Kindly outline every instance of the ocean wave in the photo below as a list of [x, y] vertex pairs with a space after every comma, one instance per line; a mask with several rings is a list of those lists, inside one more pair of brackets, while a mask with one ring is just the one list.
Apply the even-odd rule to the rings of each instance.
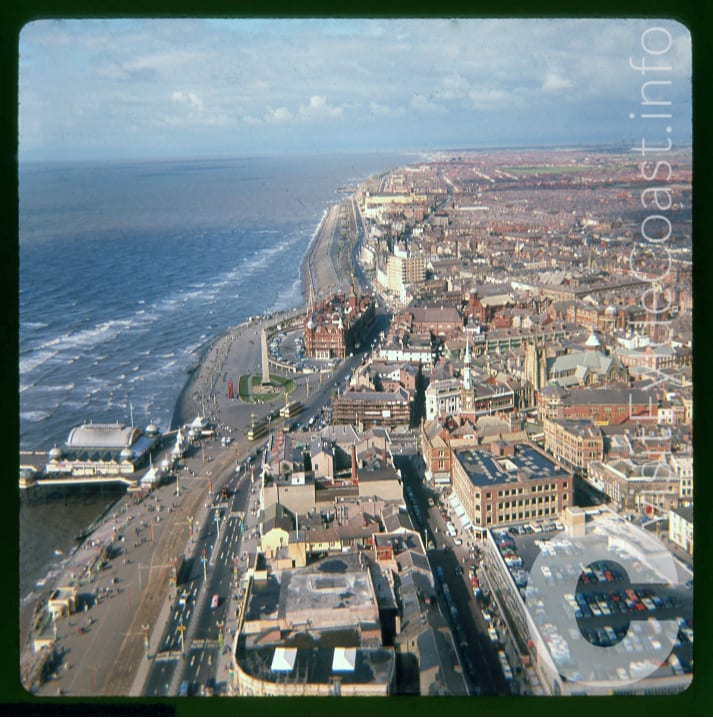
[[66, 384], [51, 385], [47, 384], [42, 384], [38, 386], [42, 391], [49, 392], [69, 392], [75, 389], [76, 385], [74, 382], [71, 382]]
[[[124, 332], [132, 331], [143, 328], [157, 319], [156, 315], [151, 313], [140, 316], [136, 315], [130, 318], [113, 319], [97, 323], [93, 327], [76, 331], [67, 331], [61, 335], [48, 340], [38, 346], [35, 350], [40, 352], [57, 349], [55, 353], [60, 352], [68, 353], [78, 349], [88, 352], [100, 345], [113, 342]], [[81, 355], [72, 354], [70, 361], [77, 361]]]
[[88, 406], [90, 402], [86, 399], [82, 400], [75, 400], [70, 399], [63, 401], [63, 406], [75, 410], [84, 408]]
[[25, 411], [20, 413], [20, 420], [30, 423], [37, 423], [47, 419], [52, 415], [53, 411], [41, 410], [34, 411]]
[[59, 354], [59, 350], [44, 349], [31, 353], [29, 356], [20, 358], [19, 365], [20, 375], [28, 374]]
[[79, 348], [88, 350], [103, 343], [114, 341], [121, 331], [130, 328], [131, 320], [121, 319], [123, 320], [111, 320], [100, 323], [91, 328], [73, 332], [67, 332], [44, 343], [38, 348], [43, 349], [51, 347], [60, 347], [63, 352]]
[[38, 321], [29, 321], [21, 320], [19, 325], [21, 330], [24, 329], [43, 329], [49, 327], [49, 323]]

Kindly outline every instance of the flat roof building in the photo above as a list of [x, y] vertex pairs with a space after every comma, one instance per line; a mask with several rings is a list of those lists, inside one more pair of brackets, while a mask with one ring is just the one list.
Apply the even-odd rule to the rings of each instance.
[[453, 451], [452, 475], [453, 487], [476, 531], [482, 536], [488, 529], [533, 519], [553, 518], [573, 503], [572, 477], [532, 444], [522, 443], [492, 442], [490, 451], [470, 448]]
[[246, 602], [245, 613], [235, 655], [236, 678], [240, 695], [332, 695], [388, 695], [392, 690], [396, 666], [394, 650], [382, 645], [378, 600], [366, 559], [356, 552], [342, 556], [330, 557], [302, 569], [269, 574], [264, 581], [253, 580]]
[[333, 399], [333, 420], [335, 424], [346, 423], [361, 424], [366, 427], [379, 426], [391, 428], [400, 425], [409, 425], [411, 418], [411, 401], [408, 393], [402, 386], [391, 392], [361, 391], [348, 391]]
[[538, 533], [498, 529], [488, 532], [485, 548], [484, 585], [507, 621], [518, 655], [511, 656], [511, 664], [532, 666], [538, 684], [549, 695], [628, 694], [661, 694], [682, 692], [690, 684], [693, 663], [692, 594], [683, 583], [691, 575], [674, 562], [665, 546], [647, 531], [638, 528], [610, 510], [572, 511], [572, 523], [565, 526], [538, 525]]
[[545, 449], [557, 459], [574, 471], [586, 471], [590, 461], [601, 461], [603, 457], [603, 438], [601, 430], [589, 419], [569, 420], [551, 420], [544, 417], [543, 424], [545, 440]]

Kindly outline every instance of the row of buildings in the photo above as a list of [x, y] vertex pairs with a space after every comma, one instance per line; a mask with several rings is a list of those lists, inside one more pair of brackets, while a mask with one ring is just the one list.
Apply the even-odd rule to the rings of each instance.
[[[642, 569], [648, 567], [654, 536], [629, 520], [649, 517], [653, 525], [668, 517], [670, 537], [692, 551], [689, 517], [693, 503], [690, 302], [690, 230], [686, 218], [691, 183], [685, 155], [672, 160], [672, 192], [680, 208], [670, 249], [671, 267], [654, 305], [641, 299], [650, 276], [631, 272], [630, 257], [636, 231], [633, 193], [621, 190], [640, 181], [623, 159], [591, 152], [562, 152], [557, 167], [538, 172], [542, 158], [523, 151], [506, 156], [444, 157], [370, 180], [355, 195], [366, 233], [358, 255], [375, 293], [394, 312], [388, 334], [332, 403], [332, 425], [305, 442], [285, 433], [273, 442], [262, 484], [262, 565], [257, 566], [242, 614], [235, 665], [241, 694], [383, 695], [392, 692], [399, 667], [415, 661], [417, 677], [410, 689], [423, 695], [460, 691], [449, 624], [435, 607], [436, 586], [422, 541], [405, 509], [404, 485], [389, 452], [389, 431], [398, 426], [417, 427], [425, 481], [432, 496], [449, 494], [465, 536], [482, 542], [481, 585], [497, 606], [513, 640], [507, 647], [509, 663], [544, 694], [681, 691], [691, 680], [690, 600], [681, 594], [657, 596], [681, 616], [679, 644], [667, 663], [652, 673], [644, 660], [657, 639], [637, 629], [635, 642], [615, 648], [622, 660], [614, 667], [598, 666], [571, 673], [577, 638], [560, 623], [561, 615], [574, 612], [561, 601], [593, 602], [600, 587], [583, 589], [576, 583], [584, 565], [565, 565], [589, 532], [621, 562], [634, 555]], [[314, 351], [325, 357], [348, 353], [346, 313], [327, 308], [321, 320], [311, 308], [304, 329], [335, 335]], [[577, 509], [574, 491], [591, 492], [611, 503], [608, 509]], [[542, 576], [543, 595], [528, 597], [525, 588]], [[543, 593], [551, 581], [561, 605], [548, 605]], [[646, 631], [668, 630], [653, 614]], [[652, 320], [668, 322], [665, 340]], [[571, 195], [576, 188], [578, 205], [573, 213]], [[601, 621], [590, 630], [612, 628]], [[535, 558], [544, 555], [546, 573]], [[649, 275], [662, 268], [653, 260]]]
[[[240, 696], [382, 696], [398, 692], [425, 695], [464, 694], [465, 688], [448, 626], [436, 604], [433, 574], [423, 541], [405, 508], [403, 482], [391, 456], [389, 432], [382, 428], [362, 429], [349, 425], [331, 425], [303, 440], [300, 434], [278, 433], [268, 447], [260, 484], [260, 560], [253, 569], [240, 614], [234, 656], [234, 676]], [[415, 670], [403, 671], [406, 664], [417, 666]]]

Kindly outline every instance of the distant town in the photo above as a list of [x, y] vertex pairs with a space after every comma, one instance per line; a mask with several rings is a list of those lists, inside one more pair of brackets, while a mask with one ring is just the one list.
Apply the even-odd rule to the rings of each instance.
[[[351, 189], [325, 218], [303, 266], [306, 307], [252, 319], [221, 336], [192, 375], [179, 425], [163, 432], [157, 427], [87, 424], [72, 429], [66, 444], [42, 456], [22, 455], [20, 484], [24, 500], [38, 500], [50, 487], [121, 481], [127, 492], [113, 512], [102, 518], [35, 611], [23, 666], [23, 685], [37, 695], [292, 696], [667, 694], [684, 691], [693, 675], [693, 469], [691, 152], [683, 150], [654, 157], [594, 148], [433, 153], [427, 160], [370, 178]], [[606, 652], [606, 659], [584, 660], [585, 649]]]

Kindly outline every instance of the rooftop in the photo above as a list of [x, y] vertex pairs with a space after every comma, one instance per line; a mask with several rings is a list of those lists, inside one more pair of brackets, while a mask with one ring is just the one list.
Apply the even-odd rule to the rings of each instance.
[[[346, 554], [338, 557], [330, 557], [305, 568], [270, 574], [267, 581], [255, 581], [246, 608], [245, 621], [276, 621], [282, 626], [309, 624], [313, 632], [337, 627], [352, 626], [358, 623], [378, 620], [378, 609], [368, 572], [362, 569], [358, 554]], [[347, 613], [350, 618], [346, 624]]]
[[[586, 511], [588, 533], [600, 540], [617, 559], [596, 561], [586, 566], [582, 565], [580, 540], [571, 538], [551, 522], [493, 531], [495, 542], [508, 570], [554, 659], [560, 667], [567, 665], [571, 651], [574, 656], [583, 638], [595, 645], [608, 646], [619, 659], [606, 658], [586, 680], [622, 680], [620, 673], [606, 675], [623, 661], [633, 678], [640, 666], [636, 663], [656, 653], [656, 635], [660, 642], [661, 622], [674, 621], [679, 628], [672, 658], [662, 664], [652, 677], [663, 678], [692, 671], [692, 593], [682, 585], [689, 575], [676, 564], [666, 565], [666, 548], [646, 531], [631, 524], [612, 512], [595, 509]], [[576, 630], [566, 631], [568, 623], [558, 612], [576, 612]], [[626, 593], [633, 588], [637, 592], [635, 601]], [[677, 575], [669, 580], [665, 578], [672, 571]]]
[[[395, 669], [395, 655], [392, 648], [364, 648], [351, 646], [314, 644], [310, 645], [293, 645], [295, 641], [289, 641], [283, 644], [263, 646], [240, 645], [236, 658], [244, 671], [263, 680], [279, 683], [328, 684], [337, 676], [342, 684], [389, 684]], [[309, 644], [309, 637], [304, 635], [296, 637], [297, 643]]]
[[474, 485], [481, 486], [486, 486], [526, 480], [552, 478], [562, 475], [556, 464], [536, 449], [528, 444], [519, 443], [514, 445], [514, 452], [509, 455], [497, 456], [487, 451], [469, 448], [456, 450], [454, 454], [465, 470]]

